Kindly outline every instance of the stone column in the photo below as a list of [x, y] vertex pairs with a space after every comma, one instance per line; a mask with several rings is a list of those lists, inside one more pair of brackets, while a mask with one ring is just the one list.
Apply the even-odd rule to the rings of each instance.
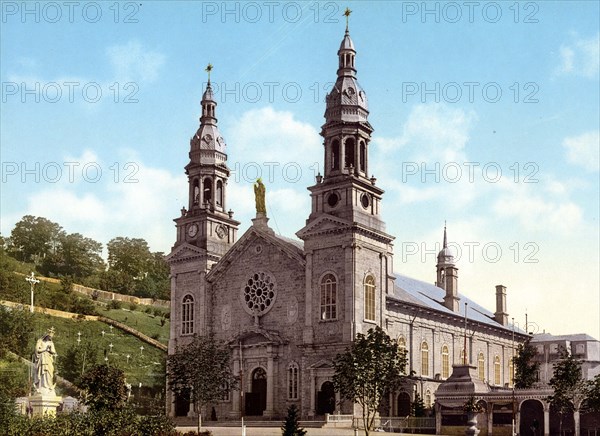
[[489, 403], [487, 409], [486, 413], [487, 421], [487, 431], [489, 436], [491, 436], [493, 432], [493, 407], [494, 407], [493, 403]]
[[549, 410], [549, 406], [548, 404], [544, 404], [544, 436], [549, 436], [550, 420]]
[[311, 368], [310, 373], [310, 404], [309, 417], [314, 417], [316, 413], [315, 406], [315, 399], [316, 395], [315, 388], [316, 381], [315, 380], [315, 370]]
[[305, 325], [304, 329], [303, 336], [304, 343], [311, 344], [313, 343], [313, 335], [312, 318], [313, 314], [312, 291], [312, 265], [313, 253], [306, 253], [305, 286]]
[[336, 391], [335, 394], [335, 409], [334, 413], [336, 414], [340, 414], [341, 412], [341, 403], [340, 405], [341, 398], [340, 393]]
[[[273, 402], [274, 394], [274, 359], [272, 355], [269, 355], [267, 362], [267, 388], [266, 409], [263, 414], [263, 416], [268, 417], [274, 416], [274, 406]], [[268, 348], [269, 353], [271, 350], [271, 345]]]
[[[240, 390], [232, 390], [231, 394], [232, 396], [232, 410], [230, 414], [231, 418], [236, 418], [240, 417]], [[240, 369], [240, 363], [238, 358], [233, 361], [233, 374], [238, 376]], [[244, 389], [241, 385], [239, 389]]]
[[574, 424], [575, 436], [580, 436], [580, 413], [579, 409], [578, 409], [574, 411], [573, 416], [574, 420]]

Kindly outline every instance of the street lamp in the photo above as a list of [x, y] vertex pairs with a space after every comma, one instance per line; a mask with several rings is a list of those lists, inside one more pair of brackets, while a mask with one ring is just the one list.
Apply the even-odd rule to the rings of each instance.
[[34, 288], [36, 284], [40, 282], [40, 280], [36, 279], [34, 275], [34, 272], [31, 272], [30, 275], [25, 280], [30, 283], [31, 301], [30, 308], [30, 312], [33, 313], [34, 311], [34, 304], [33, 306], [34, 300]]

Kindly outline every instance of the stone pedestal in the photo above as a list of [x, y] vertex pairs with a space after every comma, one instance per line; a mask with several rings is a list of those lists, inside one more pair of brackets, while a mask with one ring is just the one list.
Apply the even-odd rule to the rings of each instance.
[[29, 397], [29, 402], [32, 408], [33, 416], [55, 416], [57, 408], [62, 401], [62, 397], [58, 396], [54, 394], [39, 394], [39, 393]]

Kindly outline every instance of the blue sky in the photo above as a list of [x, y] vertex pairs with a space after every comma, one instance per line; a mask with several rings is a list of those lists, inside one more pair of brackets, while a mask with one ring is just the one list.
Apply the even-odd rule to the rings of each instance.
[[356, 47], [358, 78], [368, 96], [374, 133], [370, 150], [370, 169], [385, 192], [382, 214], [395, 241], [395, 271], [433, 283], [436, 258], [445, 219], [458, 260], [460, 291], [494, 310], [494, 285], [507, 285], [509, 312], [522, 327], [527, 310], [532, 329], [558, 334], [586, 332], [600, 339], [599, 228], [599, 54], [598, 2], [414, 2], [151, 2], [82, 2], [71, 8], [61, 2], [2, 2], [1, 39], [1, 232], [5, 236], [25, 213], [59, 222], [68, 232], [79, 232], [105, 243], [115, 236], [145, 237], [153, 250], [168, 252], [175, 238], [172, 220], [187, 201], [185, 172], [190, 137], [197, 128], [207, 63], [212, 63], [220, 129], [228, 144], [229, 165], [235, 172], [228, 186], [228, 205], [246, 230], [254, 213], [251, 184], [259, 169], [267, 183], [269, 216], [275, 230], [290, 237], [304, 225], [310, 206], [307, 190], [323, 160], [320, 127], [323, 123], [324, 98], [336, 76], [337, 52], [345, 28], [344, 7], [351, 7], [350, 31]]

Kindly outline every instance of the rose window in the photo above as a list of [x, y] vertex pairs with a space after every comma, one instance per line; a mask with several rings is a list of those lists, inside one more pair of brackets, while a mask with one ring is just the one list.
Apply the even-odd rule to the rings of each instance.
[[242, 300], [245, 310], [252, 315], [263, 315], [273, 306], [276, 296], [275, 284], [270, 275], [263, 272], [253, 274], [248, 280], [243, 287]]

